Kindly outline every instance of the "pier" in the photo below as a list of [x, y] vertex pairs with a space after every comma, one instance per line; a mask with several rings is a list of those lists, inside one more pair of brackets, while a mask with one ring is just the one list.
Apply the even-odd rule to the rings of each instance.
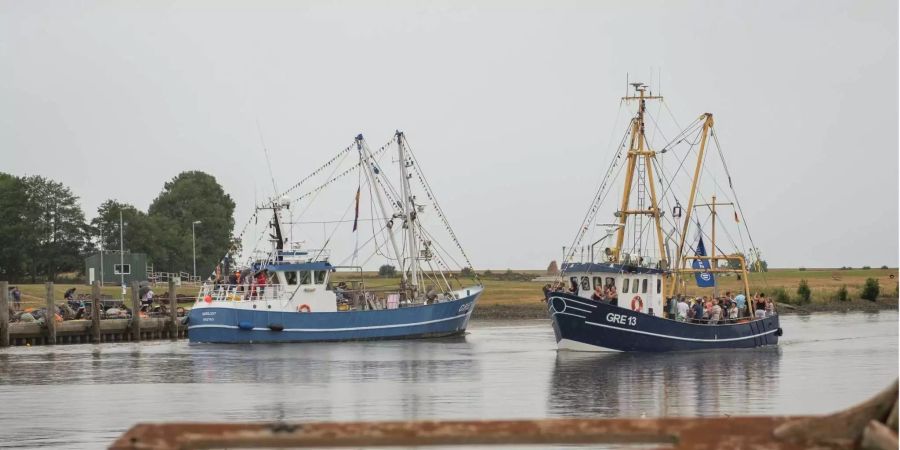
[[[187, 326], [177, 314], [177, 300], [174, 280], [169, 282], [169, 306], [166, 317], [143, 317], [139, 314], [133, 314], [127, 318], [102, 318], [101, 307], [102, 302], [99, 282], [93, 283], [89, 319], [60, 321], [54, 320], [56, 304], [53, 294], [53, 283], [46, 283], [47, 315], [44, 321], [9, 323], [10, 300], [8, 294], [8, 282], [2, 281], [0, 285], [0, 347], [42, 345], [123, 342], [137, 342], [143, 340], [182, 339], [187, 337]], [[140, 311], [141, 305], [138, 296], [138, 283], [134, 282], [131, 290], [130, 311]]]

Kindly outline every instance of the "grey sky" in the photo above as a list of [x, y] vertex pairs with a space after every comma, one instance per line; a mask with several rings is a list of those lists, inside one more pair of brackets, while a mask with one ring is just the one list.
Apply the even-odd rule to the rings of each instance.
[[255, 124], [260, 122], [280, 189], [294, 183], [363, 133], [374, 148], [384, 143], [395, 129], [404, 129], [476, 268], [543, 268], [572, 240], [608, 160], [612, 130], [626, 75], [649, 83], [651, 70], [662, 70], [662, 93], [681, 124], [712, 111], [753, 236], [772, 266], [896, 265], [898, 257], [898, 14], [896, 1], [534, 2], [83, 2], [1, 1], [0, 8], [0, 172], [47, 175], [72, 187], [89, 218], [104, 199], [115, 198], [146, 209], [165, 181], [184, 170], [204, 170], [216, 176], [237, 203], [237, 223], [247, 220], [255, 198], [272, 194]]

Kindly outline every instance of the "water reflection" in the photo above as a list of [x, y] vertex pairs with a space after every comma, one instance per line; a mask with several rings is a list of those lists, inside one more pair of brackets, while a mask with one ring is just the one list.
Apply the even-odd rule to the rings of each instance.
[[730, 350], [668, 354], [592, 353], [558, 352], [553, 369], [548, 398], [548, 411], [551, 415], [620, 417], [743, 414], [762, 409], [771, 401], [770, 388], [779, 378], [782, 353], [778, 347], [752, 350]]

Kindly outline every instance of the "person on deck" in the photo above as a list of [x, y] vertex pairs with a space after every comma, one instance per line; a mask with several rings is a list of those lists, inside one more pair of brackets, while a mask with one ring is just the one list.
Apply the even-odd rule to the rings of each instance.
[[759, 294], [756, 298], [754, 302], [755, 312], [755, 318], [760, 319], [765, 318], [766, 314], [766, 300], [764, 292], [763, 294]]
[[595, 287], [591, 297], [592, 300], [597, 301], [604, 301], [605, 299], [605, 295], [600, 284], [597, 284]]
[[679, 297], [676, 307], [676, 320], [682, 322], [686, 321], [689, 309], [689, 307], [684, 297]]
[[704, 312], [704, 307], [701, 299], [697, 298], [695, 301], [693, 307], [693, 318], [692, 322], [697, 324], [702, 323]]
[[710, 319], [709, 324], [714, 325], [718, 324], [722, 319], [722, 308], [720, 305], [719, 299], [713, 299], [712, 303], [713, 305], [711, 309], [710, 315]]
[[770, 317], [774, 315], [775, 313], [775, 309], [774, 302], [771, 298], [767, 298], [769, 299], [766, 299], [765, 308], [765, 313], [766, 317]]
[[731, 304], [728, 310], [728, 322], [731, 323], [736, 323], [739, 315], [738, 310], [737, 304], [735, 302], [731, 302]]
[[741, 318], [745, 316], [746, 298], [745, 294], [739, 294], [734, 298], [738, 310], [738, 314]]
[[607, 287], [605, 294], [607, 299], [612, 306], [617, 306], [617, 292], [615, 284], [610, 283]]
[[253, 281], [255, 285], [253, 292], [257, 298], [261, 298], [264, 293], [264, 286], [268, 283], [268, 279], [265, 270], [260, 270]]

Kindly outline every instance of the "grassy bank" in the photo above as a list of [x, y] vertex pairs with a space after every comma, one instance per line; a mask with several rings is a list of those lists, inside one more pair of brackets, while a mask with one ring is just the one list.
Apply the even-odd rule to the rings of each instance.
[[[774, 269], [765, 273], [755, 273], [750, 275], [751, 290], [770, 292], [781, 288], [790, 296], [790, 303], [779, 308], [781, 313], [832, 311], [867, 311], [887, 309], [897, 309], [897, 269], [860, 269], [850, 270], [828, 269]], [[544, 283], [529, 281], [544, 273], [536, 271], [507, 272], [499, 271], [482, 278], [485, 290], [473, 315], [473, 319], [517, 319], [546, 318], [541, 289]], [[45, 305], [44, 284], [19, 284], [23, 297], [23, 306], [38, 307]], [[878, 279], [881, 289], [881, 297], [875, 302], [860, 299], [860, 291], [867, 278]], [[397, 286], [398, 278], [383, 278], [374, 273], [364, 273], [363, 276], [368, 286]], [[812, 293], [811, 303], [798, 306], [797, 288], [801, 280], [807, 280]], [[77, 289], [76, 293], [90, 293], [90, 286], [57, 283], [54, 287], [55, 297], [61, 301], [64, 292], [72, 286]], [[742, 283], [734, 277], [719, 277], [720, 290], [738, 290]], [[181, 286], [176, 289], [179, 296], [195, 297], [199, 288], [192, 286]], [[112, 298], [122, 297], [120, 287], [108, 286], [102, 288], [102, 293]], [[848, 301], [837, 301], [837, 293], [842, 287], [847, 288]], [[704, 294], [703, 290], [689, 287], [689, 293], [696, 295]], [[153, 288], [158, 295], [163, 294], [167, 286]], [[339, 279], [350, 279], [347, 275], [341, 273]], [[463, 284], [470, 284], [471, 280], [463, 280]], [[125, 296], [130, 299], [130, 291]]]

